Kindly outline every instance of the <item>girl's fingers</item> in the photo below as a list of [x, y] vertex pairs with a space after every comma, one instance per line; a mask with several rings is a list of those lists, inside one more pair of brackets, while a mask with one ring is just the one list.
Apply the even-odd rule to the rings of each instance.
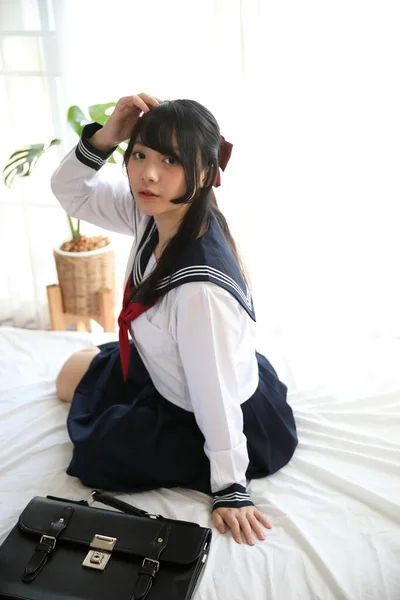
[[232, 530], [232, 534], [236, 542], [240, 544], [242, 543], [242, 539], [240, 531], [240, 526], [239, 522], [236, 517], [235, 517], [231, 515], [227, 515], [225, 519], [225, 521], [231, 529]]
[[259, 521], [269, 529], [272, 529], [272, 527], [270, 523], [264, 514], [260, 511], [256, 509], [254, 512], [254, 515], [258, 521]]
[[248, 515], [248, 520], [252, 528], [260, 540], [264, 540], [267, 538], [266, 537], [256, 518], [252, 515]]
[[162, 101], [155, 97], [151, 97], [153, 102], [153, 106], [158, 106]]
[[222, 534], [226, 532], [224, 522], [221, 516], [218, 514], [214, 512], [213, 514], [213, 518], [214, 524], [216, 527]]
[[131, 108], [136, 107], [136, 103], [135, 99], [139, 97], [137, 96], [127, 96], [119, 99], [117, 103], [117, 107], [119, 104], [120, 108], [122, 108], [126, 107]]
[[142, 93], [137, 96], [139, 97], [149, 106], [157, 106], [159, 103], [158, 99], [150, 95], [145, 93]]
[[134, 97], [133, 95], [134, 103], [134, 104], [144, 112], [146, 113], [150, 110], [146, 103], [142, 98], [141, 95], [135, 95]]
[[252, 546], [255, 544], [254, 538], [252, 534], [252, 529], [248, 520], [250, 516], [245, 514], [243, 515], [238, 517], [241, 529], [245, 537], [248, 544]]
[[223, 508], [213, 511], [213, 516], [214, 524], [221, 533], [225, 533], [225, 524], [231, 528], [233, 537], [237, 543], [242, 543], [243, 537], [252, 547], [255, 543], [254, 533], [261, 540], [265, 540], [266, 536], [260, 523], [269, 529], [273, 528], [264, 514], [253, 506], [251, 507], [244, 507], [240, 509], [229, 509]]
[[154, 97], [144, 93], [142, 93], [137, 95], [122, 97], [118, 102], [120, 109], [126, 108], [130, 109], [135, 108], [145, 113], [149, 112], [151, 108], [158, 105], [162, 101]]

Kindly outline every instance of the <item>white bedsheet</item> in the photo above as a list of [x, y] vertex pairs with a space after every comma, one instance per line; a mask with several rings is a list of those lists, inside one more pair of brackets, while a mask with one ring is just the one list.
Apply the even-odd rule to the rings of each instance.
[[[248, 488], [258, 506], [270, 517], [273, 529], [267, 533], [267, 540], [253, 547], [237, 545], [228, 534], [214, 533], [210, 557], [194, 600], [400, 600], [400, 339], [352, 338], [320, 335], [306, 340], [287, 335], [278, 335], [259, 351], [267, 355], [289, 388], [289, 401], [294, 410], [298, 427], [299, 445], [290, 464], [273, 476], [251, 482]], [[64, 360], [77, 349], [117, 338], [112, 335], [65, 332], [50, 332], [0, 328], [0, 543], [6, 537], [31, 496], [50, 494], [78, 499], [87, 498], [89, 490], [65, 473], [73, 449], [65, 428], [68, 406], [56, 399], [55, 378]], [[209, 497], [196, 492], [163, 489], [139, 494], [118, 494], [121, 498], [149, 511], [212, 526]]]

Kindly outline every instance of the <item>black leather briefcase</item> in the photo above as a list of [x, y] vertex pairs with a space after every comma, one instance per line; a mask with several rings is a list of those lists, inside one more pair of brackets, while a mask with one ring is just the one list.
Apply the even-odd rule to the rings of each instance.
[[21, 514], [17, 523], [0, 548], [0, 599], [37, 600], [145, 600], [189, 600], [192, 596], [208, 556], [211, 540], [211, 530], [189, 522], [167, 519], [159, 515], [151, 515], [102, 492], [93, 491], [93, 500], [107, 504], [124, 512], [92, 507], [85, 501], [74, 501], [50, 496], [33, 498]]

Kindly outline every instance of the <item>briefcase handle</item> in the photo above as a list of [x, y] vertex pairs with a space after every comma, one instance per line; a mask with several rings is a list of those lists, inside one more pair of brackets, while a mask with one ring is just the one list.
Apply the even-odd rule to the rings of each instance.
[[200, 524], [189, 521], [184, 521], [177, 519], [173, 519], [167, 518], [159, 514], [152, 514], [138, 508], [99, 490], [93, 490], [91, 493], [92, 502], [96, 501], [120, 510], [126, 513], [148, 518], [159, 519], [175, 524], [183, 524], [181, 525], [200, 527]]
[[67, 499], [49, 495], [47, 497], [48, 499], [57, 500], [65, 502], [69, 502], [87, 506], [91, 506], [95, 501], [114, 508], [128, 514], [147, 518], [158, 519], [168, 522], [190, 526], [200, 527], [199, 523], [194, 523], [190, 521], [185, 521], [167, 518], [159, 514], [155, 514], [149, 513], [132, 505], [120, 500], [105, 492], [98, 490], [92, 490], [89, 500], [79, 500], [81, 501]]
[[118, 499], [113, 497], [112, 495], [106, 493], [99, 490], [93, 490], [90, 495], [93, 502], [99, 502], [122, 511], [128, 514], [156, 519], [164, 519], [163, 515], [149, 513], [134, 506]]

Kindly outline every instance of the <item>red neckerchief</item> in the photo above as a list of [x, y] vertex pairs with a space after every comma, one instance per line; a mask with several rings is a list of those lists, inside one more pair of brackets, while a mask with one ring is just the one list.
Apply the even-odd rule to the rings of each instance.
[[130, 301], [130, 279], [128, 279], [124, 294], [123, 305], [122, 309], [118, 318], [119, 332], [119, 339], [120, 357], [124, 382], [126, 382], [128, 374], [130, 359], [130, 346], [128, 334], [129, 326], [130, 322], [135, 319], [156, 303], [146, 306], [141, 303]]

